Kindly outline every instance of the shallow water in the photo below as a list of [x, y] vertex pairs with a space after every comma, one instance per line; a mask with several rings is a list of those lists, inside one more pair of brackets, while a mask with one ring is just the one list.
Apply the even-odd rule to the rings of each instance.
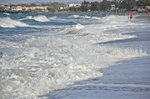
[[99, 77], [92, 79], [87, 80], [76, 83], [75, 84], [64, 89], [55, 91], [40, 97], [44, 98], [42, 97], [46, 97], [49, 99], [84, 99], [92, 99], [90, 98], [97, 99], [110, 99], [108, 98], [114, 99], [118, 98], [125, 99], [129, 98], [130, 99], [149, 99], [150, 97], [150, 65], [149, 67], [150, 62], [149, 59], [150, 57], [147, 57], [143, 58], [139, 58], [121, 62], [114, 66], [109, 68], [102, 69], [101, 71], [104, 75], [103, 77]]
[[[133, 98], [131, 99], [135, 99], [141, 94], [147, 98], [145, 92], [149, 94], [149, 83], [145, 84], [141, 83], [137, 86], [138, 80], [135, 80], [134, 83], [127, 82], [122, 85], [118, 79], [115, 81], [112, 79], [119, 77], [128, 81], [129, 79], [121, 72], [119, 75], [120, 68], [124, 66], [129, 62], [129, 66], [128, 65], [125, 69], [129, 70], [126, 75], [130, 75], [130, 66], [133, 65], [136, 69], [135, 73], [139, 73], [137, 65], [132, 63], [132, 59], [140, 58], [134, 62], [144, 61], [148, 61], [150, 53], [149, 47], [150, 43], [149, 39], [150, 23], [146, 20], [140, 20], [134, 19], [130, 23], [127, 16], [120, 16], [108, 15], [110, 16], [92, 15], [89, 16], [85, 15], [49, 15], [27, 14], [5, 14], [1, 13], [0, 16], [0, 77], [0, 93], [2, 99], [9, 99], [10, 97], [20, 99], [25, 98], [29, 99], [36, 98], [52, 98], [56, 99], [67, 98], [91, 98], [98, 99], [100, 94], [95, 94], [101, 92], [106, 94], [101, 98], [106, 98], [107, 94], [113, 95], [115, 99], [119, 94], [119, 96], [127, 94], [129, 95], [133, 93]], [[117, 68], [116, 73], [111, 76], [107, 76], [108, 70], [110, 70], [106, 67], [112, 67], [112, 66]], [[139, 63], [144, 65], [143, 74], [145, 76], [149, 74], [145, 74], [145, 70], [149, 69], [149, 64]], [[106, 69], [106, 74], [102, 72], [102, 69]], [[138, 93], [134, 93], [135, 89]], [[75, 93], [80, 95], [72, 95]], [[146, 81], [148, 79], [141, 79]], [[106, 89], [108, 93], [105, 93]], [[84, 94], [79, 94], [83, 92]], [[105, 82], [109, 82], [108, 84]]]

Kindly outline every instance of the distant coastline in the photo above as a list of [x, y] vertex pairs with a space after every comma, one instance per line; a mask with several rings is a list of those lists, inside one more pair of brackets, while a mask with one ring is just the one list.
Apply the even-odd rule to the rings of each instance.
[[[130, 11], [121, 12], [117, 11], [119, 12], [109, 11], [90, 11], [84, 12], [80, 11], [76, 12], [72, 11], [66, 11], [52, 12], [54, 13], [50, 12], [48, 13], [34, 12], [23, 12], [19, 11], [17, 12], [7, 11], [5, 12], [0, 12], [1, 13], [16, 13], [17, 15], [17, 13], [32, 14], [59, 14], [74, 15], [129, 15]], [[141, 16], [142, 14], [142, 18], [145, 18], [150, 17], [150, 14], [140, 13], [136, 11], [133, 11], [134, 15], [140, 15]]]
[[[150, 13], [150, 2], [148, 1], [137, 1], [135, 0], [134, 3], [130, 3], [132, 2], [127, 0], [122, 0], [122, 2], [115, 0], [110, 1], [104, 0], [100, 2], [89, 2], [85, 1], [80, 4], [70, 4], [66, 5], [62, 3], [55, 2], [44, 4], [26, 4], [8, 5], [0, 5], [0, 12], [5, 13], [29, 13], [46, 14], [125, 14], [129, 12], [130, 11], [132, 11], [136, 13], [142, 13], [147, 12], [145, 13]], [[140, 4], [143, 3], [142, 5]]]

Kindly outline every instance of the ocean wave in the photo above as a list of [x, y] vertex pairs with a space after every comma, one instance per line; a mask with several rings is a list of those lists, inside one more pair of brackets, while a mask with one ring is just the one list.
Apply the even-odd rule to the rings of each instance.
[[36, 16], [27, 16], [24, 18], [18, 20], [26, 20], [30, 19], [40, 22], [49, 22], [50, 20], [54, 20], [58, 18], [56, 16], [52, 17], [49, 17], [49, 18], [43, 15], [40, 15]]
[[94, 19], [98, 20], [102, 18], [100, 17], [92, 16], [88, 16], [87, 15], [83, 16], [79, 16], [82, 18], [89, 19]]
[[26, 40], [21, 43], [18, 42], [11, 44], [12, 50], [11, 52], [4, 53], [1, 62], [2, 69], [0, 69], [2, 79], [0, 83], [1, 88], [4, 97], [23, 98], [34, 98], [44, 94], [48, 92], [51, 92], [55, 90], [62, 89], [76, 82], [102, 76], [103, 75], [99, 70], [99, 69], [108, 67], [114, 64], [119, 61], [136, 57], [140, 57], [148, 55], [147, 53], [141, 50], [125, 49], [111, 47], [97, 46], [91, 46], [88, 42], [83, 39], [78, 39], [78, 40], [67, 37], [63, 39], [50, 36], [44, 37], [36, 37], [34, 36]]
[[10, 15], [10, 13], [4, 13], [2, 14], [9, 15]]
[[66, 28], [62, 31], [61, 30], [61, 34], [69, 34], [72, 35], [70, 34], [76, 35], [81, 34], [81, 32], [84, 28], [85, 26], [78, 23], [78, 24], [70, 26]]
[[29, 25], [18, 20], [15, 20], [8, 17], [4, 17], [6, 18], [0, 18], [0, 27], [6, 28], [10, 28], [21, 27], [28, 27]]
[[[112, 15], [108, 15], [110, 16], [102, 17], [100, 21], [104, 24], [110, 26], [110, 25], [113, 26], [124, 26], [129, 25], [129, 21], [128, 16], [124, 16]], [[130, 23], [131, 23], [131, 22], [130, 21]]]
[[71, 17], [75, 18], [79, 18], [81, 16], [77, 15], [72, 15]]
[[83, 25], [79, 24], [75, 25], [71, 28], [75, 29], [80, 30], [78, 29], [83, 29], [85, 27]]
[[97, 19], [98, 20], [102, 18], [99, 17], [90, 16], [84, 15], [85, 16], [81, 15], [83, 16], [79, 15], [73, 15], [69, 17], [77, 18], [90, 19]]
[[52, 20], [56, 20], [57, 18], [57, 16], [52, 16], [54, 17], [49, 17], [48, 19]]
[[43, 15], [38, 15], [40, 16], [34, 16], [33, 19], [40, 22], [46, 22], [50, 21], [47, 17]]
[[[127, 48], [125, 44], [125, 48], [120, 48], [120, 45], [111, 46], [99, 45], [94, 43], [101, 42], [110, 41], [118, 39], [125, 39], [135, 37], [137, 36], [133, 36], [121, 33], [123, 32], [127, 32], [127, 29], [130, 33], [130, 29], [136, 32], [137, 27], [132, 27], [135, 25], [129, 25], [127, 19], [123, 20], [126, 16], [122, 17], [118, 16], [107, 16], [104, 18], [100, 18], [101, 23], [97, 24], [93, 23], [89, 25], [85, 25], [79, 24], [67, 26], [62, 28], [66, 28], [62, 33], [68, 33], [69, 31], [77, 33], [72, 36], [60, 35], [35, 35], [19, 34], [18, 37], [25, 37], [25, 39], [21, 41], [14, 42], [5, 40], [0, 40], [0, 47], [10, 49], [6, 52], [3, 52], [0, 56], [0, 76], [3, 78], [0, 78], [0, 88], [2, 92], [2, 97], [7, 98], [7, 97], [18, 98], [28, 98], [26, 99], [38, 98], [43, 95], [56, 90], [65, 88], [75, 83], [76, 82], [95, 78], [103, 76], [100, 70], [103, 68], [109, 67], [115, 65], [119, 62], [124, 60], [128, 60], [134, 58], [147, 56], [149, 55], [145, 50], [133, 48]], [[87, 34], [87, 33], [92, 35], [83, 36], [78, 37], [76, 34]], [[28, 16], [28, 19], [33, 19], [33, 16]], [[119, 85], [104, 85], [107, 86], [121, 86]], [[132, 43], [128, 45], [130, 46], [134, 44]], [[124, 85], [127, 86], [132, 86], [130, 85]], [[142, 85], [138, 87], [143, 87]]]

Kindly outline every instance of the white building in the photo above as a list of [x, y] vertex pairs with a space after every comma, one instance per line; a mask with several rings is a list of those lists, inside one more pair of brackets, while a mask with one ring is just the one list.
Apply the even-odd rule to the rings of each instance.
[[77, 8], [81, 6], [81, 4], [73, 4], [75, 3], [67, 5], [70, 7], [74, 7]]
[[111, 11], [113, 11], [117, 8], [115, 8], [115, 4], [112, 4], [111, 7]]

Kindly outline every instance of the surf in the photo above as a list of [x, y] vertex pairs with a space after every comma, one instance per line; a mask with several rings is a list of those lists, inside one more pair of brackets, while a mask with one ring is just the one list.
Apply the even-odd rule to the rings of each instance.
[[18, 20], [15, 20], [8, 17], [3, 17], [5, 18], [0, 18], [0, 27], [6, 28], [10, 28], [23, 27], [28, 27], [29, 25]]
[[[31, 23], [25, 24], [29, 20], [35, 20], [37, 17], [37, 26], [40, 26], [40, 28], [59, 28], [53, 30], [37, 31], [33, 32], [30, 28], [25, 28], [26, 32], [23, 34], [16, 34], [10, 35], [10, 38], [13, 38], [17, 40], [10, 40], [8, 34], [1, 34], [4, 39], [0, 38], [0, 53], [2, 53], [0, 59], [0, 72], [1, 78], [0, 87], [4, 98], [10, 97], [15, 98], [40, 98], [39, 96], [49, 93], [56, 91], [54, 90], [64, 89], [74, 85], [77, 82], [88, 80], [103, 76], [103, 74], [100, 70], [104, 68], [110, 67], [119, 63], [123, 61], [141, 57], [149, 56], [149, 54], [146, 50], [139, 48], [140, 49], [127, 47], [125, 44], [118, 43], [114, 43], [114, 45], [110, 43], [106, 44], [100, 44], [98, 43], [109, 42], [119, 40], [123, 40], [128, 39], [137, 38], [137, 35], [128, 35], [132, 31], [138, 32], [135, 29], [145, 27], [143, 23], [139, 25], [138, 23], [129, 24], [125, 16], [115, 16], [113, 15], [100, 17], [94, 16], [92, 17], [96, 17], [96, 24], [90, 15], [87, 21], [87, 17], [83, 17], [79, 15], [75, 16], [69, 15], [64, 16], [58, 19], [65, 21], [67, 25], [58, 24], [56, 25], [51, 24], [49, 18], [54, 18], [55, 22], [60, 21], [55, 19], [59, 17], [52, 17], [47, 15], [46, 18], [40, 15], [35, 16], [33, 15], [23, 16], [26, 19], [18, 20], [22, 18], [15, 19], [9, 18], [1, 18], [1, 22], [4, 22], [7, 27], [9, 27], [8, 30], [12, 27], [25, 27], [29, 25], [31, 26]], [[100, 85], [101, 86], [110, 86], [119, 87], [123, 85], [108, 84]], [[131, 87], [135, 85], [126, 84], [122, 86]], [[74, 20], [75, 22], [68, 25], [67, 22]], [[15, 24], [9, 26], [8, 21]], [[132, 42], [126, 42], [131, 46], [132, 46]], [[9, 19], [3, 21], [2, 19]], [[85, 18], [86, 22], [82, 20]], [[7, 50], [1, 50], [3, 49], [9, 49]], [[77, 17], [82, 17], [82, 19]], [[2, 30], [4, 32], [8, 32], [3, 30]]]

